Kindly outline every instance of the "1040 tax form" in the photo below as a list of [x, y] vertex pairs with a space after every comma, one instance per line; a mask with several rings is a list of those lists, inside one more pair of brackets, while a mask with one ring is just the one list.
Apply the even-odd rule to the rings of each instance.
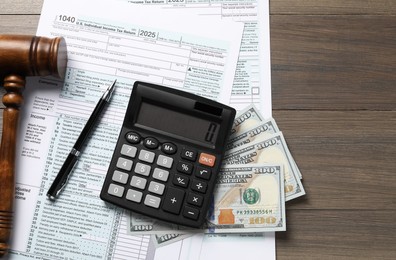
[[[63, 259], [150, 259], [150, 236], [131, 236], [126, 233], [126, 218], [123, 210], [100, 201], [99, 194], [118, 135], [134, 81], [142, 80], [184, 90], [225, 103], [229, 103], [242, 37], [243, 23], [206, 19], [145, 6], [133, 5], [119, 1], [80, 0], [46, 0], [43, 7], [37, 34], [50, 37], [61, 36], [66, 38], [69, 58], [65, 81], [49, 78], [29, 78], [24, 95], [25, 99], [18, 136], [20, 141], [17, 153], [15, 219], [10, 259], [58, 258]], [[62, 196], [53, 204], [46, 197], [46, 193], [104, 89], [103, 88], [117, 78], [117, 86], [111, 102], [89, 140]]]

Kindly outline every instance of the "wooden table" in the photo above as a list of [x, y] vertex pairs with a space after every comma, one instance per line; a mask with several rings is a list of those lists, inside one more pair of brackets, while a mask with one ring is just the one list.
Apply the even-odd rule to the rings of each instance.
[[[285, 136], [291, 151], [304, 177], [303, 181], [307, 196], [287, 203], [287, 232], [279, 232], [276, 236], [278, 259], [396, 259], [396, 68], [396, 0], [271, 0], [270, 8], [272, 72], [273, 114]], [[35, 34], [43, 0], [0, 0], [0, 33]]]

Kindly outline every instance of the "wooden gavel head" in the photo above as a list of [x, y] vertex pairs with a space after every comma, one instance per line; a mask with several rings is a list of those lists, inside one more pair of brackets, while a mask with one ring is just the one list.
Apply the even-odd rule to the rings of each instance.
[[67, 52], [65, 39], [61, 37], [57, 37], [52, 39], [44, 37], [17, 35], [0, 35], [0, 83], [3, 83], [6, 92], [2, 100], [5, 106], [3, 113], [3, 127], [0, 151], [0, 259], [8, 253], [10, 233], [12, 229], [13, 215], [13, 203], [15, 183], [15, 161], [16, 141], [19, 113], [19, 108], [23, 102], [22, 92], [25, 86], [25, 76], [54, 76], [59, 78], [63, 78], [65, 74], [67, 63]]
[[67, 59], [67, 54], [66, 43], [63, 37], [50, 38], [44, 37], [24, 35], [0, 35], [0, 78], [10, 75], [27, 76], [45, 76], [52, 75], [61, 78], [63, 78], [65, 74]]

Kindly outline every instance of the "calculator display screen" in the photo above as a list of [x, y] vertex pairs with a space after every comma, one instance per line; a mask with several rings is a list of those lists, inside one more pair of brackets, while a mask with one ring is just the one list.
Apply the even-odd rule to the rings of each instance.
[[215, 144], [220, 126], [219, 124], [202, 118], [193, 116], [182, 112], [151, 104], [152, 103], [142, 102], [140, 108], [136, 123], [142, 126], [148, 127], [155, 131], [157, 130], [186, 138], [206, 144]]

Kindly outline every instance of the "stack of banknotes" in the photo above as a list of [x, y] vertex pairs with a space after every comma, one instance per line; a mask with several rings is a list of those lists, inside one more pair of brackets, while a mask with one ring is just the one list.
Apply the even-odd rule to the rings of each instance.
[[251, 233], [286, 230], [286, 223], [285, 202], [304, 195], [305, 191], [301, 181], [302, 176], [288, 148], [282, 133], [273, 118], [263, 118], [256, 106], [251, 105], [237, 114], [231, 134], [225, 152], [222, 169], [219, 174], [213, 200], [213, 206], [208, 213], [207, 222], [201, 230], [191, 229], [159, 221], [131, 212], [128, 224], [128, 232], [135, 235], [140, 234], [151, 234], [158, 246], [174, 242], [199, 232], [210, 233]]

